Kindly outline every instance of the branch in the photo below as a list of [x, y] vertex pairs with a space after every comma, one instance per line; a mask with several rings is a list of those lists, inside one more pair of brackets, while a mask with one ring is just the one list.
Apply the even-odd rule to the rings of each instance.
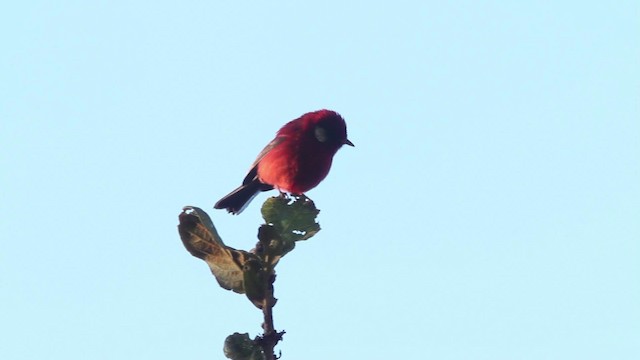
[[273, 308], [277, 300], [273, 295], [274, 291], [273, 284], [275, 281], [275, 274], [271, 268], [271, 276], [267, 277], [268, 284], [267, 284], [267, 289], [263, 303], [262, 308], [264, 319], [262, 326], [264, 332], [262, 336], [256, 339], [257, 344], [262, 347], [263, 352], [268, 360], [275, 360], [279, 358], [275, 353], [274, 349], [277, 344], [282, 338], [286, 331], [278, 332], [275, 329], [273, 319]]
[[303, 195], [292, 199], [287, 197], [274, 197], [266, 200], [261, 210], [265, 222], [258, 230], [258, 243], [255, 248], [249, 252], [235, 249], [224, 244], [208, 215], [197, 207], [185, 207], [180, 215], [178, 229], [185, 248], [194, 256], [204, 260], [208, 265], [221, 287], [245, 295], [255, 306], [262, 310], [264, 318], [262, 326], [263, 334], [251, 340], [247, 333], [235, 333], [227, 337], [224, 346], [224, 353], [228, 358], [238, 360], [277, 360], [280, 356], [275, 356], [275, 347], [282, 338], [286, 331], [275, 331], [273, 316], [273, 308], [278, 300], [274, 297], [275, 267], [282, 257], [294, 249], [296, 242], [309, 239], [321, 229], [315, 220], [319, 212], [312, 201]]

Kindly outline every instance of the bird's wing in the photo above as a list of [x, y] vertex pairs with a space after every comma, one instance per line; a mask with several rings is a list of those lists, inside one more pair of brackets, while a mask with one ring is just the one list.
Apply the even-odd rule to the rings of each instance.
[[257, 175], [258, 165], [261, 160], [276, 146], [282, 142], [286, 138], [282, 136], [278, 136], [273, 139], [270, 143], [266, 145], [264, 149], [260, 152], [255, 160], [251, 166], [248, 172], [243, 181], [243, 186], [251, 182], [256, 179]]

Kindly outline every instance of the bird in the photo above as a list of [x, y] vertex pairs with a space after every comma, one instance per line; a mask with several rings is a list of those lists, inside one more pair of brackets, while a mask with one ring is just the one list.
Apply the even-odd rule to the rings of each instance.
[[222, 198], [213, 207], [217, 209], [225, 209], [231, 214], [240, 214], [255, 196], [261, 192], [276, 189], [282, 193], [288, 193], [292, 195], [301, 195], [317, 186], [329, 173], [334, 155], [344, 145], [355, 146], [347, 137], [346, 124], [342, 116], [331, 110], [323, 109], [307, 113], [287, 123], [279, 129], [275, 137], [259, 154], [251, 166], [241, 185]]

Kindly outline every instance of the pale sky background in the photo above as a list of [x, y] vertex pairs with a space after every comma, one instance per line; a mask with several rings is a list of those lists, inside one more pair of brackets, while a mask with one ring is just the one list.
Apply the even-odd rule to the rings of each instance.
[[284, 123], [308, 111], [329, 107], [347, 119], [349, 136], [357, 147], [340, 149], [328, 178], [308, 194], [320, 209], [321, 233], [285, 257], [277, 268], [275, 328], [288, 331], [279, 347], [284, 359], [640, 359], [640, 4], [636, 1], [593, 2], [476, 1], [310, 2], [17, 1], [3, 4], [0, 11], [0, 218], [0, 359], [223, 359], [222, 342], [232, 332], [260, 333], [261, 314], [246, 298], [219, 288], [205, 264], [185, 251], [176, 231], [177, 216], [186, 204], [207, 210], [228, 245], [247, 250], [255, 245], [260, 205], [269, 194], [261, 195], [238, 217], [211, 208], [219, 198], [238, 185], [255, 156]]

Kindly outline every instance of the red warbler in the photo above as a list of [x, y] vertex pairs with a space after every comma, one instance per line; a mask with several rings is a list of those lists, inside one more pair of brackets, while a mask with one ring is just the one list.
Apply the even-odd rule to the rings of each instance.
[[343, 118], [336, 112], [329, 110], [320, 110], [313, 112], [307, 113], [298, 118], [287, 123], [277, 132], [276, 136], [260, 153], [250, 168], [241, 185], [216, 203], [214, 207], [218, 209], [227, 209], [230, 213], [239, 214], [259, 192], [275, 189], [295, 195], [300, 195], [315, 187], [328, 175], [335, 153], [344, 145], [355, 146], [347, 138], [346, 124]]

